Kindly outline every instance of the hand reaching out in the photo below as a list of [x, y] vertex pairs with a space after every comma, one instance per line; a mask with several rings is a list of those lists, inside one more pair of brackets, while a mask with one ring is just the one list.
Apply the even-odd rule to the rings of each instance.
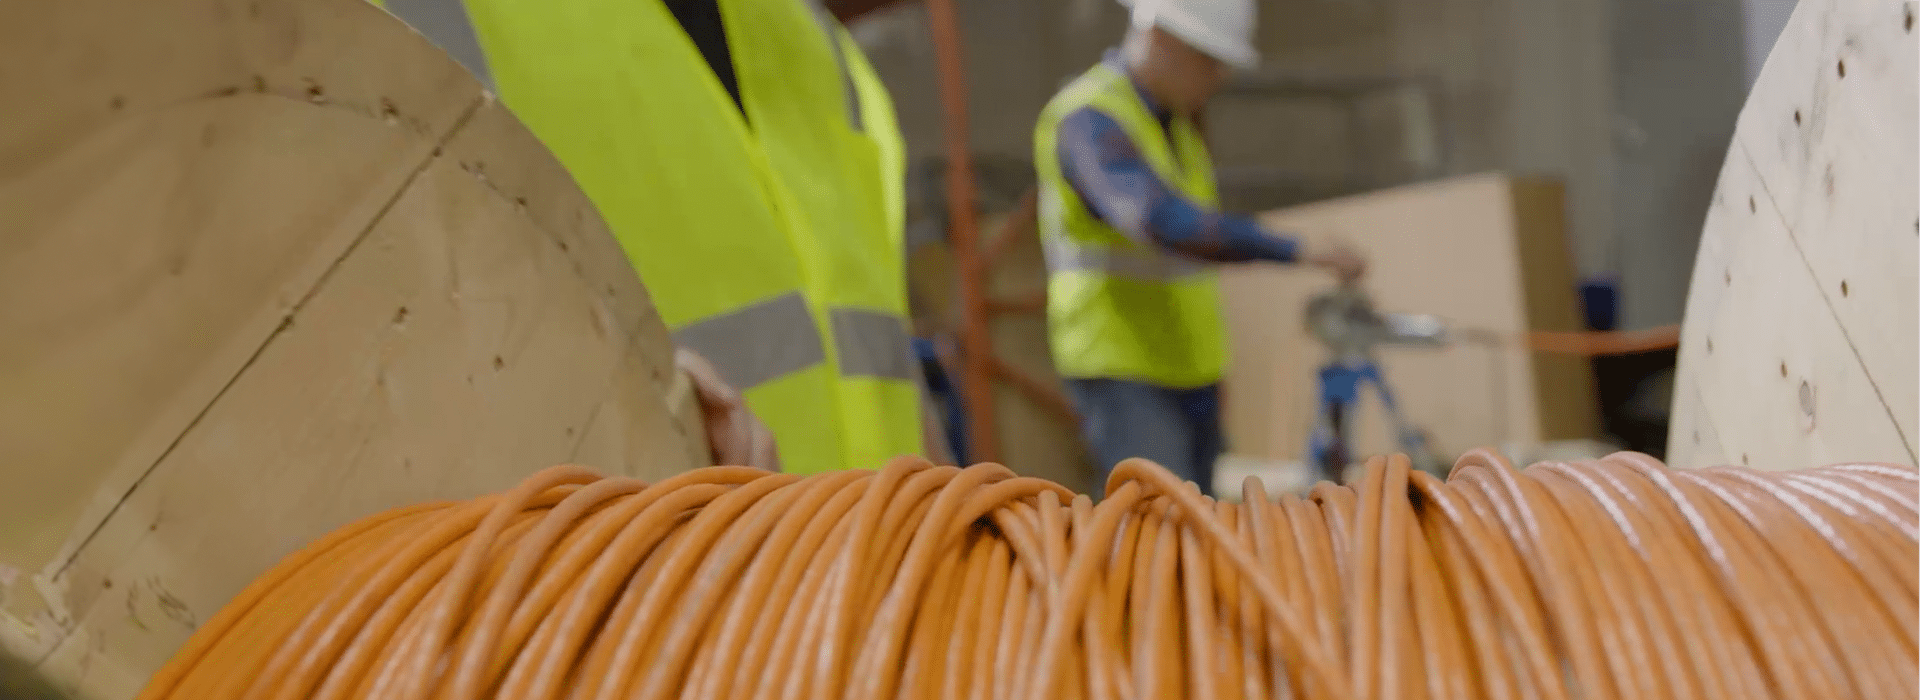
[[709, 361], [690, 350], [678, 348], [675, 356], [676, 368], [690, 377], [703, 417], [711, 453], [716, 464], [758, 467], [779, 472], [780, 466], [773, 434], [746, 406], [742, 396], [722, 379]]
[[1343, 283], [1355, 281], [1364, 275], [1367, 265], [1366, 259], [1357, 249], [1343, 241], [1335, 240], [1327, 243], [1310, 246], [1299, 259], [1304, 263], [1325, 269], [1333, 274]]

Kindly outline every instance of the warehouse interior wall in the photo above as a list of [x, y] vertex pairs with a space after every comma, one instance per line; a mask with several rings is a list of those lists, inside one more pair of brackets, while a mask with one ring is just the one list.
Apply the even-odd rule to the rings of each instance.
[[1615, 22], [1612, 30], [1616, 133], [1615, 203], [1621, 324], [1632, 329], [1680, 322], [1702, 225], [1747, 87], [1749, 46], [1743, 22], [1742, 0], [1613, 0]]
[[[1679, 321], [1698, 233], [1731, 127], [1751, 72], [1754, 6], [1779, 0], [1293, 0], [1261, 4], [1258, 38], [1264, 61], [1241, 84], [1294, 86], [1287, 90], [1224, 95], [1207, 118], [1229, 206], [1260, 211], [1417, 180], [1493, 170], [1558, 177], [1566, 183], [1569, 246], [1581, 277], [1618, 280], [1621, 327], [1634, 328]], [[976, 154], [989, 158], [1030, 159], [1033, 120], [1052, 93], [1114, 46], [1127, 27], [1124, 9], [1111, 0], [968, 0], [959, 4], [972, 105], [970, 141]], [[893, 93], [913, 161], [941, 155], [940, 107], [925, 12], [919, 3], [901, 3], [855, 21], [852, 29]], [[1366, 86], [1390, 81], [1417, 85], [1426, 101], [1412, 103]], [[1323, 98], [1344, 91], [1369, 95], [1345, 102]], [[1353, 144], [1391, 146], [1359, 154]]]

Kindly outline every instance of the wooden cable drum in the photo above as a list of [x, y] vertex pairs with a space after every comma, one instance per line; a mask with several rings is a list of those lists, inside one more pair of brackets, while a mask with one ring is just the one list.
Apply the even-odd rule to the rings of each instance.
[[1374, 458], [1356, 486], [1321, 483], [1307, 496], [1271, 496], [1249, 478], [1241, 504], [1213, 501], [1149, 461], [1121, 462], [1099, 503], [992, 463], [961, 469], [903, 457], [878, 472], [853, 471], [802, 477], [735, 467], [701, 469], [652, 485], [565, 465], [541, 472], [509, 492], [465, 502], [423, 504], [389, 511], [341, 528], [282, 561], [209, 621], [152, 680], [141, 698], [1074, 698], [1913, 698], [1920, 491], [1912, 468], [1858, 463], [1783, 473], [1727, 468], [1672, 472], [1644, 454], [1515, 469], [1484, 450], [1464, 456], [1445, 481], [1411, 470], [1405, 457]]
[[1689, 288], [1680, 346], [1667, 458], [1678, 468], [1734, 463], [1773, 469], [1860, 459], [1916, 464], [1916, 439], [1920, 439], [1920, 211], [1920, 81], [1914, 3], [1864, 0], [1810, 0], [1798, 3], [1743, 108], [1708, 211]]
[[707, 464], [694, 412], [674, 414], [672, 343], [642, 284], [592, 205], [543, 146], [444, 53], [366, 0], [69, 0], [0, 3], [0, 274], [0, 645], [78, 698], [129, 699], [193, 632], [278, 558], [346, 522], [412, 501], [469, 498], [508, 487], [546, 465], [579, 460], [618, 474], [656, 479]]

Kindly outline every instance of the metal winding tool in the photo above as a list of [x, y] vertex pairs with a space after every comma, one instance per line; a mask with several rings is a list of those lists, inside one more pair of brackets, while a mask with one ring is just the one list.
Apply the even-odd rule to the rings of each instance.
[[1415, 467], [1434, 474], [1440, 463], [1429, 448], [1425, 431], [1407, 421], [1400, 411], [1378, 365], [1375, 350], [1382, 346], [1443, 347], [1450, 342], [1445, 324], [1436, 316], [1376, 312], [1370, 297], [1355, 284], [1347, 283], [1310, 298], [1305, 316], [1308, 331], [1329, 350], [1328, 361], [1317, 371], [1318, 397], [1315, 421], [1309, 437], [1307, 463], [1319, 472], [1316, 479], [1338, 480], [1352, 460], [1351, 437], [1353, 418], [1363, 387], [1371, 384], [1385, 408], [1402, 452], [1411, 456]]

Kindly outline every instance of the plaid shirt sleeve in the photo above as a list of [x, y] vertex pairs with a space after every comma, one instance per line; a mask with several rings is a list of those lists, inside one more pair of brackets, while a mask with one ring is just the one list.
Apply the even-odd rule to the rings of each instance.
[[1095, 217], [1140, 242], [1153, 244], [1178, 255], [1208, 262], [1266, 261], [1286, 263], [1295, 262], [1297, 243], [1292, 239], [1270, 233], [1249, 217], [1225, 213], [1199, 204], [1174, 191], [1153, 172], [1127, 133], [1109, 115], [1084, 107], [1061, 120], [1057, 142], [1058, 157], [1065, 178]]

